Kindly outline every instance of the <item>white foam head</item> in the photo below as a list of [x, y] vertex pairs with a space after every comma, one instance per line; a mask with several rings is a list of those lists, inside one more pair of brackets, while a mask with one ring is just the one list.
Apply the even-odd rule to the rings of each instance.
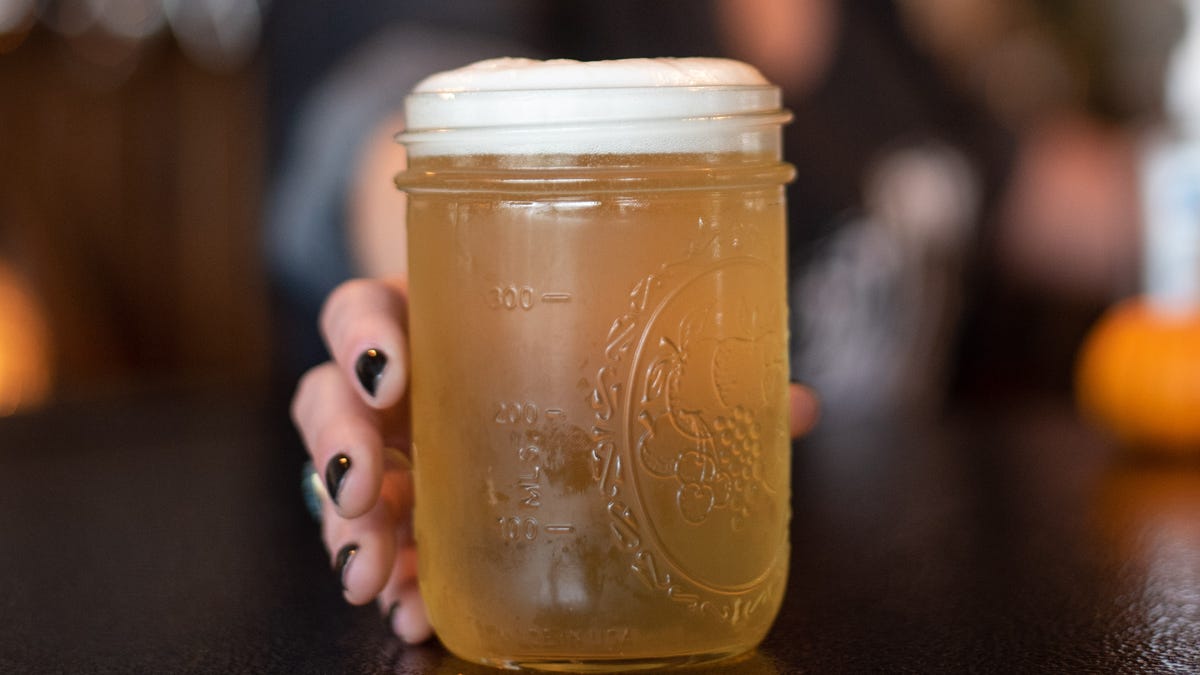
[[769, 82], [751, 65], [729, 59], [707, 58], [644, 58], [589, 62], [561, 59], [543, 61], [521, 58], [496, 58], [477, 62], [458, 69], [435, 74], [421, 81], [414, 89], [413, 93], [548, 89], [561, 89], [613, 87], [765, 85]]
[[420, 82], [406, 101], [408, 133], [400, 136], [414, 154], [627, 153], [748, 150], [749, 139], [732, 127], [738, 119], [772, 116], [775, 127], [783, 120], [778, 91], [756, 69], [742, 62], [717, 58], [635, 59], [590, 62], [501, 58], [478, 62], [456, 70], [436, 74]]

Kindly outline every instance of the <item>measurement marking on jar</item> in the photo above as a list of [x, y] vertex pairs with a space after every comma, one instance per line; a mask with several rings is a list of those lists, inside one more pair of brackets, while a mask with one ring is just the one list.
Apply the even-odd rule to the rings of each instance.
[[501, 538], [511, 541], [532, 541], [536, 539], [539, 531], [539, 524], [536, 518], [532, 517], [511, 516], [498, 518]]
[[487, 290], [486, 300], [489, 307], [493, 309], [516, 310], [516, 309], [529, 310], [534, 306], [535, 290], [529, 286], [521, 286], [513, 284], [495, 286]]
[[540, 485], [541, 469], [540, 465], [534, 464], [530, 475], [522, 475], [518, 476], [518, 487], [524, 491], [525, 496], [520, 502], [522, 506], [533, 508], [541, 507], [541, 494]]
[[514, 425], [522, 423], [526, 425], [532, 425], [536, 423], [538, 418], [538, 407], [535, 403], [527, 401], [502, 401], [495, 404], [497, 411], [493, 420], [498, 424], [507, 424]]
[[557, 408], [549, 408], [544, 411], [547, 418], [564, 416], [565, 414], [564, 410]]
[[546, 303], [563, 303], [570, 302], [574, 296], [568, 292], [539, 292], [532, 286], [515, 284], [502, 284], [491, 287], [486, 290], [486, 303], [489, 308], [500, 310], [530, 310], [534, 308], [537, 300]]
[[563, 523], [549, 524], [540, 524], [536, 517], [528, 516], [502, 516], [497, 519], [501, 537], [510, 541], [534, 541], [539, 534], [554, 535], [570, 535], [576, 533], [576, 527], [572, 524]]

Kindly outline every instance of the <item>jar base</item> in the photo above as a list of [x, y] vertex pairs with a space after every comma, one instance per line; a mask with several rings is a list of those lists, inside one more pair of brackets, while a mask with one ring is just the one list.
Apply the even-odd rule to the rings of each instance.
[[477, 658], [461, 657], [467, 660], [499, 669], [559, 672], [592, 673], [635, 672], [706, 665], [718, 662], [729, 663], [744, 659], [752, 653], [752, 648], [743, 647], [738, 649], [675, 655], [644, 657], [562, 657], [548, 656], [501, 658]]

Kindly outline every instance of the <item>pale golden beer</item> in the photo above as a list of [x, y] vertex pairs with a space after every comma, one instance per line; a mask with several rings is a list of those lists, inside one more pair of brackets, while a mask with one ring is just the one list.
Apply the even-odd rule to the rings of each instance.
[[494, 665], [580, 669], [621, 669], [716, 659], [748, 651], [764, 637], [782, 601], [787, 571], [790, 467], [787, 416], [787, 335], [783, 186], [791, 168], [753, 144], [746, 152], [422, 154], [410, 139], [410, 168], [396, 180], [409, 194], [411, 388], [420, 582], [433, 625], [446, 647], [465, 658]]

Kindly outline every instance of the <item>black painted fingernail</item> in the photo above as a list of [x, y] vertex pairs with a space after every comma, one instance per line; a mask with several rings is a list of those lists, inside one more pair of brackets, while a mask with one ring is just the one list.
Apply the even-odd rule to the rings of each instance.
[[394, 616], [401, 607], [401, 603], [397, 600], [392, 603], [389, 608], [386, 617], [386, 623], [390, 628], [393, 624]]
[[356, 362], [355, 369], [358, 379], [365, 391], [374, 396], [387, 362], [387, 357], [381, 350], [370, 348], [361, 353]]
[[325, 476], [326, 490], [331, 500], [337, 505], [343, 480], [351, 467], [351, 460], [347, 455], [338, 453], [326, 464]]
[[346, 590], [345, 577], [345, 571], [348, 565], [356, 554], [358, 550], [358, 546], [354, 542], [343, 546], [336, 554], [333, 567], [336, 574], [340, 577], [343, 589]]

